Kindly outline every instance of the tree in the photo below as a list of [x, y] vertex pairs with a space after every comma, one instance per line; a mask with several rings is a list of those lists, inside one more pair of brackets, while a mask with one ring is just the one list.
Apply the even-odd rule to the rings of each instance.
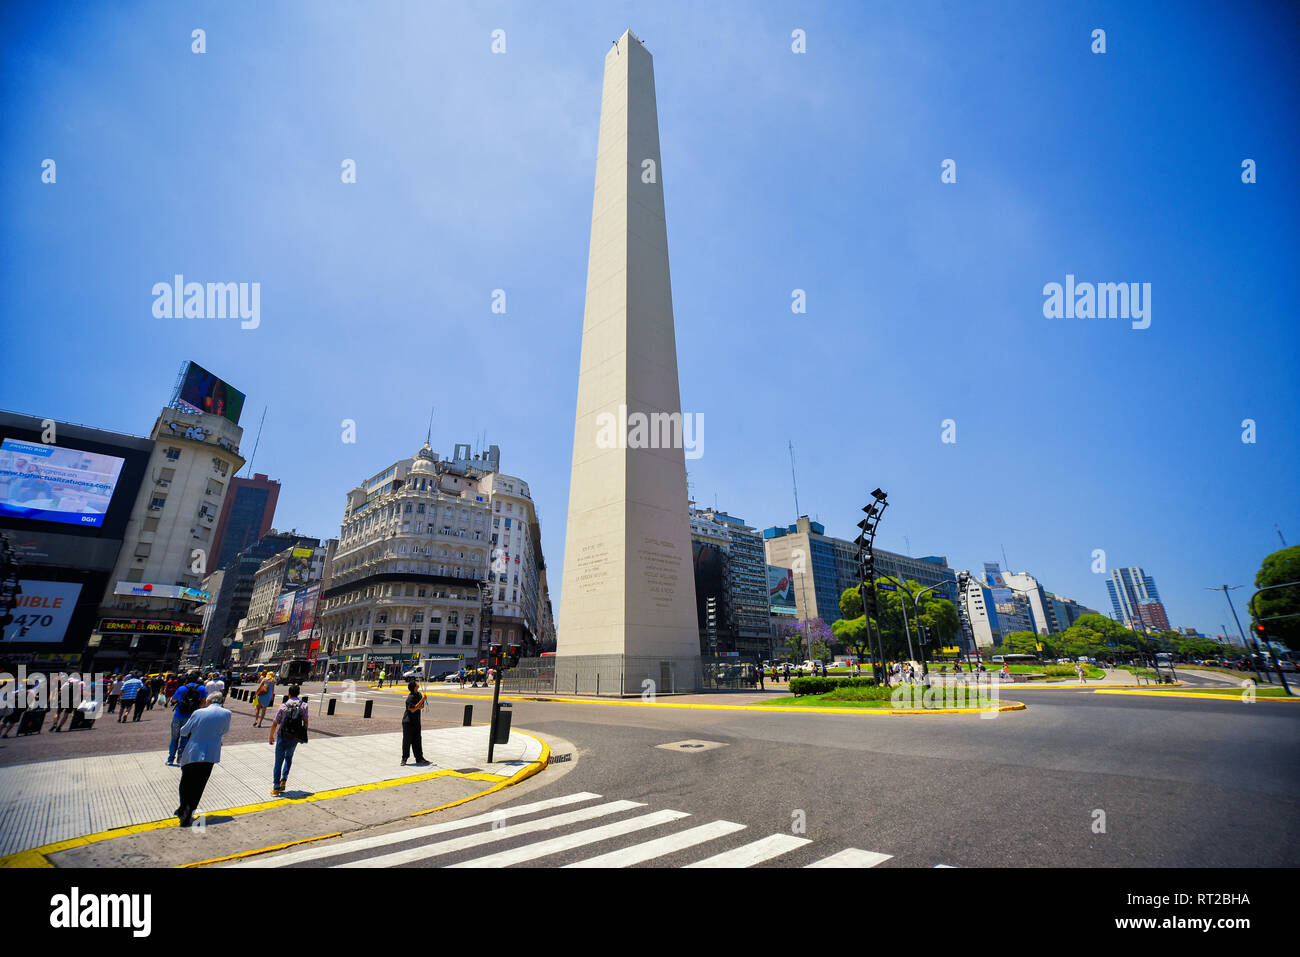
[[786, 639], [786, 644], [794, 651], [794, 657], [799, 658], [803, 655], [803, 651], [807, 647], [809, 657], [819, 657], [812, 654], [813, 645], [819, 642], [828, 647], [828, 653], [823, 657], [829, 657], [829, 646], [836, 639], [832, 629], [822, 618], [814, 618], [806, 621], [792, 622], [782, 627], [782, 634]]
[[[1276, 588], [1258, 595], [1254, 601], [1254, 613], [1266, 629], [1268, 637], [1293, 649], [1300, 647], [1300, 585], [1288, 588]], [[1260, 570], [1255, 579], [1255, 585], [1257, 589], [1300, 581], [1300, 546], [1292, 546], [1275, 552], [1265, 557]], [[1297, 617], [1281, 618], [1276, 616], [1294, 615]]]
[[830, 646], [825, 642], [818, 640], [814, 640], [811, 645], [811, 649], [810, 658], [814, 660], [826, 661], [832, 657], [832, 652]]
[[1010, 633], [1002, 638], [1003, 644], [1011, 653], [1037, 655], [1038, 636], [1028, 631]]
[[854, 618], [843, 618], [832, 623], [832, 632], [840, 643], [859, 657], [865, 657], [871, 655], [871, 639], [867, 621], [864, 615], [860, 614]]
[[1098, 614], [1081, 615], [1060, 637], [1060, 648], [1067, 655], [1073, 657], [1085, 655], [1092, 656], [1103, 655], [1109, 652], [1131, 652], [1146, 649], [1142, 637], [1109, 618]]

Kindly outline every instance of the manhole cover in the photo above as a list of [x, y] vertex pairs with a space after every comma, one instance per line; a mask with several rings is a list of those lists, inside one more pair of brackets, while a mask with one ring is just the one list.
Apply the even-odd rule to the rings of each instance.
[[697, 753], [727, 746], [725, 742], [720, 742], [697, 739], [686, 740], [655, 746], [660, 749], [690, 753]]

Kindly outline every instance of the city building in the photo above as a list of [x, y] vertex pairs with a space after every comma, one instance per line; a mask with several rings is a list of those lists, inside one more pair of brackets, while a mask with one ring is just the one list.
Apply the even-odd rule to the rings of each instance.
[[208, 567], [212, 570], [226, 568], [240, 552], [259, 541], [271, 531], [281, 484], [262, 473], [257, 473], [251, 478], [233, 477], [214, 534], [215, 544]]
[[982, 584], [979, 577], [964, 570], [957, 575], [967, 575], [965, 593], [956, 604], [963, 624], [963, 633], [967, 636], [967, 650], [985, 649], [1001, 643], [1003, 632], [1000, 625], [991, 590]]
[[[1160, 597], [1153, 578], [1145, 573], [1140, 566], [1113, 568], [1106, 583], [1115, 619], [1129, 628], [1140, 628], [1145, 622], [1139, 609], [1141, 604], [1160, 603]], [[1162, 603], [1158, 612], [1151, 610], [1146, 613], [1153, 618], [1162, 618], [1168, 623]]]
[[710, 552], [706, 545], [715, 546], [719, 551], [723, 576], [722, 603], [725, 640], [711, 653], [707, 642], [701, 645], [701, 653], [735, 654], [760, 660], [770, 658], [772, 627], [768, 597], [768, 581], [766, 555], [762, 536], [742, 519], [713, 508], [691, 510], [692, 544], [696, 570], [697, 609], [706, 607], [700, 596], [701, 589], [710, 590], [709, 560]]
[[238, 452], [243, 430], [225, 414], [189, 410], [175, 402], [162, 410], [149, 436], [153, 446], [144, 477], [126, 525], [121, 548], [102, 595], [98, 624], [89, 641], [96, 671], [115, 666], [132, 666], [152, 671], [175, 668], [186, 645], [202, 633], [202, 606], [212, 597], [200, 588], [206, 574], [215, 526], [232, 477], [245, 462]]
[[335, 545], [333, 540], [324, 543], [314, 538], [305, 542], [282, 549], [263, 561], [255, 571], [246, 617], [242, 626], [240, 659], [256, 666], [269, 666], [278, 671], [280, 665], [293, 658], [312, 658], [320, 646], [315, 620], [326, 564]]
[[[529, 655], [554, 638], [542, 553], [540, 525], [526, 481], [499, 471], [499, 447], [471, 457], [468, 445], [458, 445], [451, 459], [440, 460], [427, 443], [412, 457], [398, 461], [348, 492], [338, 544], [329, 561], [317, 616], [324, 651], [340, 675], [357, 678], [386, 663], [392, 668], [420, 656], [454, 658], [474, 666], [483, 659], [488, 638], [522, 646]], [[250, 604], [250, 626], [256, 601]]]
[[236, 634], [240, 619], [247, 616], [256, 574], [262, 563], [286, 548], [319, 546], [319, 539], [298, 534], [295, 530], [281, 533], [273, 530], [242, 550], [223, 568], [211, 573], [200, 588], [213, 597], [203, 609], [204, 623], [201, 641], [192, 642], [186, 651], [185, 664], [193, 666], [223, 663], [228, 656], [238, 661], [242, 648]]
[[101, 601], [111, 582], [126, 537], [128, 523], [146, 477], [155, 442], [149, 439], [16, 413], [0, 412], [0, 531], [16, 555], [22, 592], [0, 645], [0, 663], [9, 671], [21, 663], [34, 670], [89, 670], [98, 655], [101, 668], [131, 661], [136, 631], [107, 635], [93, 645], [88, 644], [96, 629]]
[[[827, 536], [823, 525], [802, 515], [795, 525], [768, 527], [763, 533], [767, 564], [792, 570], [798, 620], [821, 618], [829, 624], [841, 618], [839, 600], [843, 591], [860, 583], [856, 546], [853, 542]], [[877, 577], [889, 576], [901, 581], [915, 581], [924, 587], [935, 586], [934, 593], [953, 601], [957, 599], [956, 575], [943, 556], [912, 557], [877, 548], [873, 552]]]

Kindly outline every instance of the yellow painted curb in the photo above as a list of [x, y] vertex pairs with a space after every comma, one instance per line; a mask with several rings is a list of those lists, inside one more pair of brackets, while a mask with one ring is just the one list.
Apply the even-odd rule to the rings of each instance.
[[[848, 714], [870, 713], [887, 715], [988, 713], [990, 709], [984, 708], [918, 709], [900, 709], [896, 710], [845, 708], [825, 708], [805, 707], [789, 708], [758, 703], [746, 705], [722, 705], [655, 701], [585, 698], [572, 698], [549, 695], [502, 696], [500, 700], [549, 702], [637, 707], [650, 707], [707, 710], [740, 711], [752, 713], [778, 712]], [[426, 692], [426, 696], [461, 698], [481, 698], [475, 695]], [[1021, 702], [1011, 702], [1009, 706], [1002, 707], [996, 710], [1004, 711], [1021, 710], [1026, 706]]]
[[[225, 809], [205, 811], [204, 815], [238, 816], [295, 804], [313, 803], [359, 793], [429, 780], [439, 777], [454, 776], [470, 780], [498, 782], [505, 780], [502, 776], [482, 772], [462, 773], [448, 768], [434, 772], [314, 793], [302, 798], [285, 798]], [[47, 855], [104, 841], [166, 828], [179, 827], [179, 822], [174, 816], [163, 820], [125, 826], [41, 846], [0, 857], [0, 869], [20, 867], [52, 867]]]
[[[497, 779], [497, 784], [475, 794], [428, 810], [412, 813], [409, 817], [416, 817], [459, 806], [520, 782], [538, 773], [549, 764], [551, 749], [546, 741], [526, 732], [514, 731], [539, 742], [542, 747], [542, 755], [538, 760], [527, 765], [510, 777], [503, 779], [497, 775], [457, 775], [470, 779]], [[335, 832], [277, 845], [246, 851], [220, 858], [177, 866], [181, 868], [193, 868], [267, 853], [293, 846], [342, 836], [343, 832]]]
[[[1146, 688], [1150, 685], [1140, 684], [1104, 684], [1099, 682], [1094, 686], [1082, 685], [1031, 685], [1026, 683], [1024, 687], [1017, 687], [1015, 691], [1026, 690], [1055, 690], [1078, 691], [1092, 691], [1116, 689], [1130, 689]], [[1184, 682], [1178, 681], [1163, 687], [1184, 687]]]
[[[1151, 690], [1096, 689], [1096, 693], [1116, 694], [1149, 695], [1166, 697], [1191, 698], [1232, 701], [1237, 700], [1245, 700], [1238, 694], [1213, 694], [1190, 692], [1174, 692]], [[1289, 698], [1257, 695], [1253, 701], [1300, 702], [1300, 698], [1294, 697]], [[1246, 689], [1239, 689], [1243, 695]]]

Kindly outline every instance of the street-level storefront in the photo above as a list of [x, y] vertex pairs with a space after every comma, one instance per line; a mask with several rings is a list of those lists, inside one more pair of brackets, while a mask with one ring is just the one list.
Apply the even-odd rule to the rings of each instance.
[[97, 672], [141, 671], [145, 673], [176, 671], [183, 653], [191, 641], [202, 634], [202, 621], [197, 615], [173, 619], [101, 618], [86, 647], [84, 667]]

